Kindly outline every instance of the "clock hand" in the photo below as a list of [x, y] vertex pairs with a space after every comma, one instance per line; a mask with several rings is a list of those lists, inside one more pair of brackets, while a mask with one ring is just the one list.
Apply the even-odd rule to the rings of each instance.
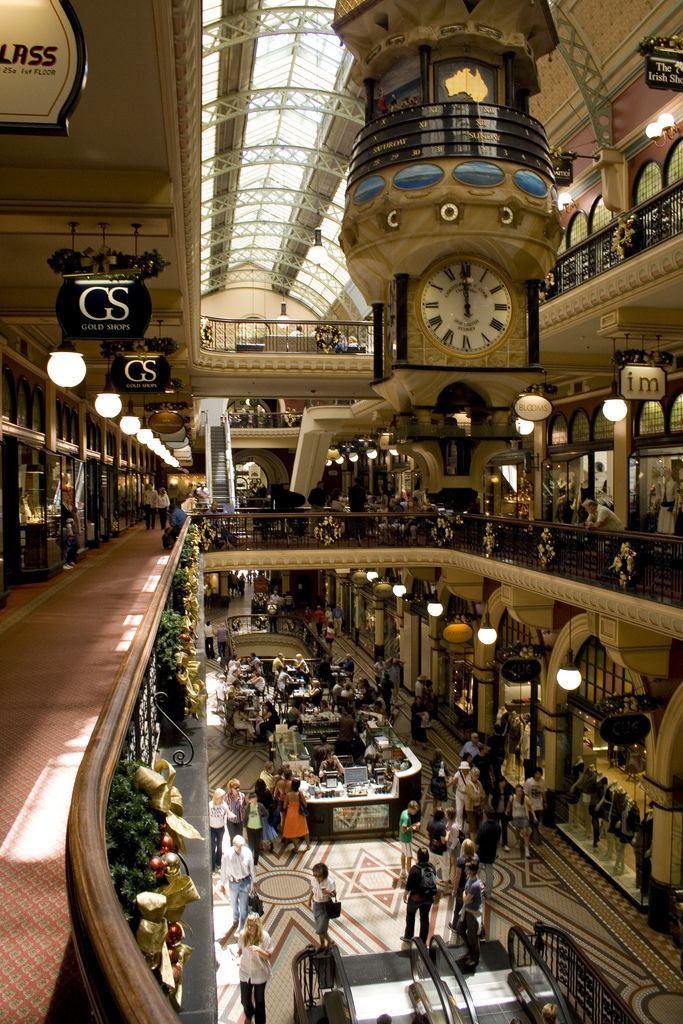
[[471, 318], [470, 291], [469, 293], [470, 278], [468, 272], [468, 268], [463, 264], [461, 268], [460, 276], [462, 281], [464, 301], [464, 313], [466, 318]]

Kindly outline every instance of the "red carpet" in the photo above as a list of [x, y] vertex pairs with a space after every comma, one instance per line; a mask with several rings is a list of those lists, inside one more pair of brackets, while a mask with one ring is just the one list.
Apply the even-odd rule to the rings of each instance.
[[0, 612], [2, 799], [0, 803], [0, 890], [3, 894], [3, 965], [0, 974], [0, 1024], [19, 1022], [79, 1022], [88, 1020], [88, 1008], [71, 946], [64, 877], [65, 831], [74, 778], [93, 726], [131, 638], [149, 602], [166, 555], [160, 544], [160, 531], [148, 532], [139, 526], [81, 561], [75, 569], [51, 581], [11, 595], [7, 608]]

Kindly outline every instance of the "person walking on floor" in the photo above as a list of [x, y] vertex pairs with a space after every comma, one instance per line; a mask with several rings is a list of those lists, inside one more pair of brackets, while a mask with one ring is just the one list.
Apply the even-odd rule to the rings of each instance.
[[480, 865], [483, 866], [486, 897], [490, 898], [493, 893], [493, 865], [496, 859], [497, 849], [501, 836], [501, 828], [496, 818], [495, 812], [488, 807], [485, 811], [484, 819], [475, 836], [475, 846]]
[[460, 850], [460, 854], [457, 858], [456, 863], [453, 891], [455, 898], [454, 912], [450, 927], [452, 931], [456, 931], [458, 919], [463, 905], [464, 888], [466, 880], [465, 866], [468, 861], [476, 859], [476, 852], [473, 840], [468, 838], [462, 841]]
[[433, 801], [433, 806], [435, 810], [448, 800], [447, 784], [448, 778], [448, 770], [441, 749], [436, 748], [431, 763], [431, 770], [430, 791]]
[[459, 916], [456, 930], [458, 935], [465, 939], [468, 949], [468, 956], [461, 961], [462, 966], [473, 969], [477, 966], [480, 957], [479, 936], [482, 918], [483, 887], [478, 873], [479, 867], [477, 860], [468, 860], [465, 865], [466, 878], [463, 896], [463, 908]]
[[268, 818], [268, 810], [259, 800], [256, 792], [252, 791], [248, 794], [247, 801], [246, 819], [247, 841], [254, 860], [254, 867], [258, 866], [264, 827]]
[[165, 529], [170, 501], [169, 497], [164, 487], [160, 487], [157, 495], [156, 506], [159, 516], [160, 527], [162, 531]]
[[502, 776], [496, 780], [488, 801], [488, 806], [493, 810], [496, 820], [501, 827], [503, 850], [509, 851], [508, 838], [508, 824], [507, 809], [513, 790], [511, 786], [507, 781], [505, 777]]
[[242, 929], [247, 921], [249, 896], [256, 878], [253, 856], [242, 835], [236, 835], [228, 849], [224, 850], [221, 863], [220, 889], [224, 894], [228, 891], [233, 914], [233, 924], [219, 941], [221, 945], [225, 945], [238, 928]]
[[271, 975], [271, 960], [275, 945], [270, 935], [263, 927], [260, 917], [255, 914], [250, 914], [238, 939], [240, 997], [246, 1020], [255, 1024], [266, 1024], [265, 987]]
[[283, 842], [288, 840], [292, 852], [297, 849], [296, 840], [303, 840], [303, 850], [307, 850], [309, 846], [309, 833], [307, 817], [307, 800], [300, 791], [300, 780], [295, 778], [291, 782], [291, 787], [285, 798], [284, 804], [285, 808], [285, 817], [282, 832]]
[[429, 838], [429, 845], [430, 861], [435, 868], [439, 884], [445, 886], [448, 882], [449, 865], [447, 851], [448, 831], [444, 809], [437, 806], [428, 822], [427, 831]]
[[146, 529], [149, 530], [155, 527], [157, 503], [157, 491], [150, 483], [144, 490], [142, 499], [145, 518]]
[[417, 862], [410, 870], [406, 883], [403, 900], [406, 905], [406, 917], [403, 935], [400, 942], [410, 942], [414, 934], [416, 914], [420, 916], [419, 937], [426, 945], [429, 932], [429, 921], [432, 907], [437, 891], [437, 880], [434, 867], [429, 861], [429, 853], [427, 849], [421, 848], [417, 855]]
[[206, 620], [204, 631], [206, 657], [213, 660], [215, 658], [214, 645], [214, 630], [210, 620]]
[[221, 622], [215, 629], [215, 636], [218, 652], [218, 659], [223, 664], [226, 654], [228, 632], [225, 622]]
[[398, 839], [401, 851], [401, 868], [399, 880], [405, 882], [411, 869], [412, 863], [412, 845], [414, 833], [419, 830], [421, 817], [419, 804], [414, 799], [401, 814], [399, 820]]
[[225, 802], [225, 790], [217, 787], [209, 803], [209, 818], [211, 845], [212, 871], [219, 871], [221, 866], [223, 840], [225, 831], [227, 808]]
[[231, 843], [238, 834], [242, 837], [246, 818], [246, 798], [245, 794], [241, 792], [239, 779], [231, 778], [228, 783], [226, 797], [226, 825]]
[[329, 875], [329, 869], [323, 861], [314, 865], [312, 870], [313, 878], [311, 885], [311, 891], [308, 898], [308, 906], [313, 908], [315, 931], [319, 940], [318, 948], [322, 950], [330, 945], [328, 934], [329, 923], [330, 919], [328, 911], [328, 907], [330, 900], [336, 899], [336, 886], [333, 880]]
[[510, 798], [507, 810], [508, 817], [519, 838], [520, 846], [527, 858], [531, 856], [529, 847], [529, 843], [534, 816], [532, 807], [522, 785], [518, 784], [515, 788], [515, 792]]

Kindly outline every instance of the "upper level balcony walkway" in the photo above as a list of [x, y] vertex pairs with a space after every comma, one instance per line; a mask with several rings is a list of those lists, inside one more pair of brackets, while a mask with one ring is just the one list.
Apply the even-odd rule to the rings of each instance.
[[467, 514], [447, 516], [433, 512], [409, 514], [324, 512], [320, 513], [245, 511], [232, 516], [196, 516], [202, 528], [206, 571], [215, 571], [222, 567], [261, 568], [266, 550], [269, 565], [275, 568], [327, 568], [345, 571], [361, 568], [408, 570], [426, 566], [437, 567], [455, 594], [461, 591], [477, 601], [475, 580], [491, 579], [605, 614], [620, 617], [639, 625], [683, 639], [683, 538], [632, 532], [617, 534], [562, 525]]

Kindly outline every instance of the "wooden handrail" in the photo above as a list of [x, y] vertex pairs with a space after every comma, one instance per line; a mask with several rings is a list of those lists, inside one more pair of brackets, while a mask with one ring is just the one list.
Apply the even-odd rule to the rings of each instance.
[[106, 809], [112, 780], [118, 762], [145, 671], [152, 653], [160, 620], [181, 554], [188, 527], [186, 523], [170, 555], [148, 608], [117, 674], [84, 754], [75, 782], [67, 827], [66, 856], [67, 893], [76, 955], [95, 1019], [102, 1024], [178, 1024], [178, 1017], [151, 972], [124, 916], [110, 876], [105, 840]]

